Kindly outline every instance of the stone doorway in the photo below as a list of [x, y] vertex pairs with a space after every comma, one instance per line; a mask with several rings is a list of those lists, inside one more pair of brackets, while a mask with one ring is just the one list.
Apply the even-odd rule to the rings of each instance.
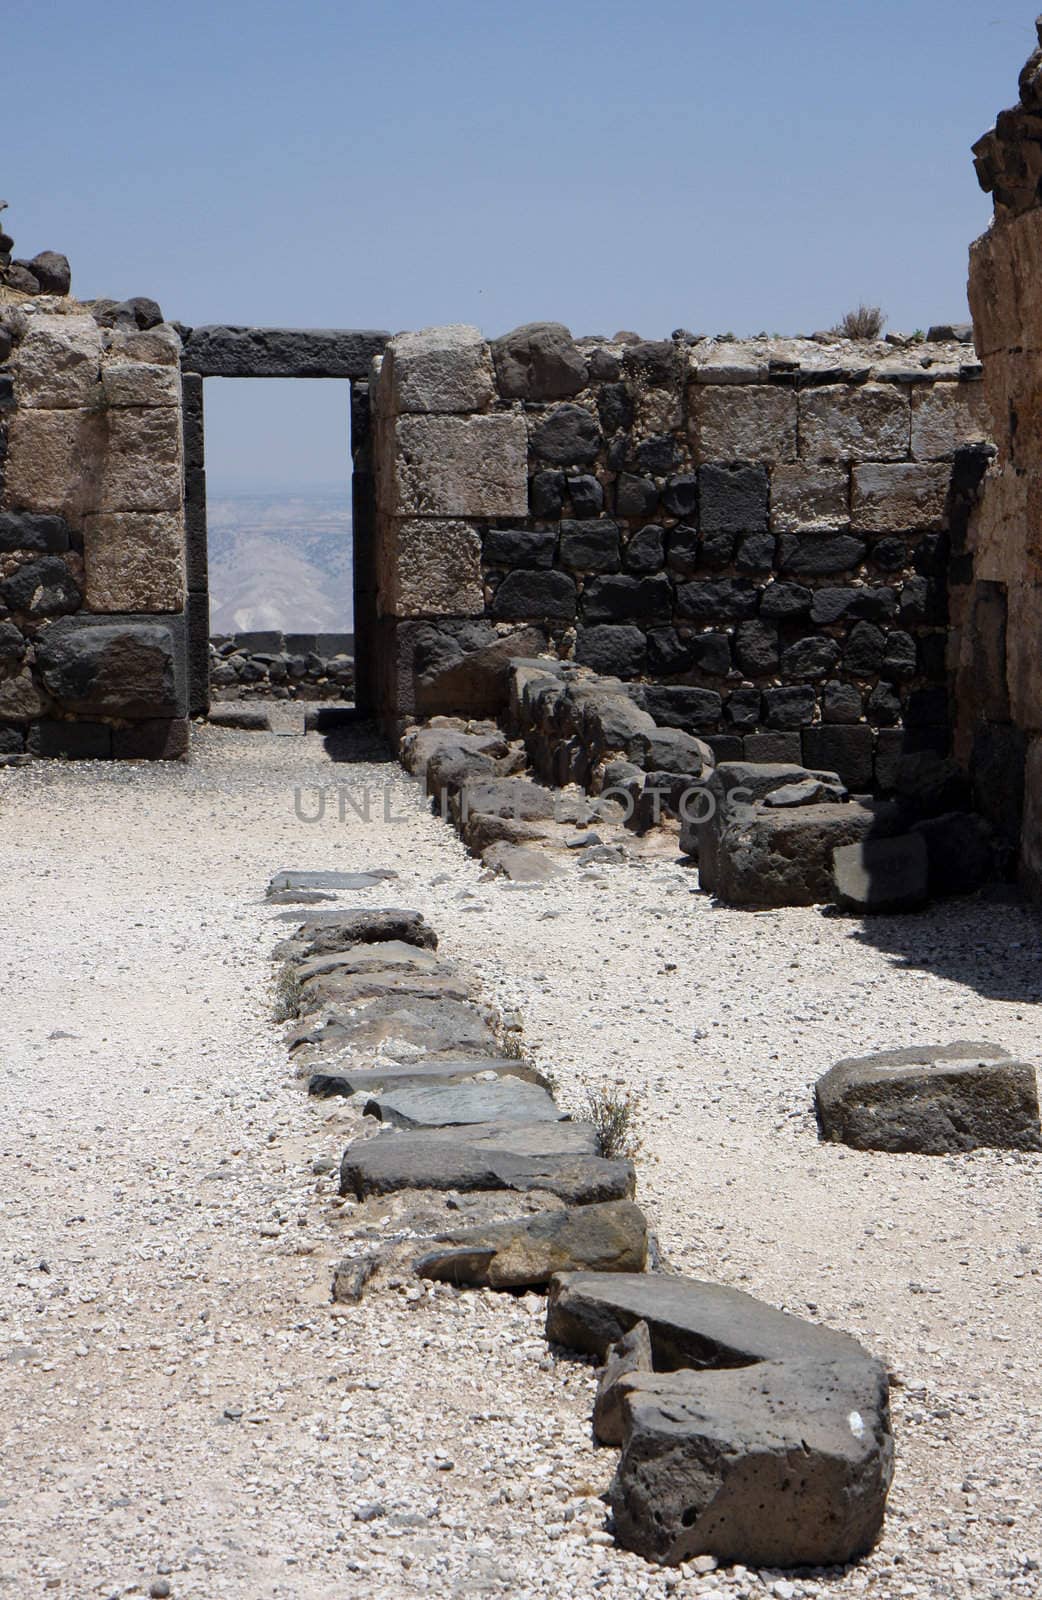
[[205, 378], [322, 378], [346, 380], [350, 383], [350, 429], [352, 466], [353, 578], [355, 654], [355, 705], [362, 715], [374, 709], [375, 577], [373, 566], [373, 503], [368, 376], [373, 358], [381, 352], [390, 335], [382, 331], [341, 329], [311, 330], [210, 326], [193, 329], [185, 337], [182, 356], [187, 602], [188, 707], [190, 716], [207, 715], [210, 705], [210, 603], [208, 562], [205, 438], [203, 389]]

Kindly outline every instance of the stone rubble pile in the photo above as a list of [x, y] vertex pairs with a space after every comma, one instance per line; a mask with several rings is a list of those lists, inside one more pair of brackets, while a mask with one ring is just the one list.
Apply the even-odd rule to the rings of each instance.
[[996, 209], [1015, 216], [1037, 207], [1042, 197], [1042, 20], [1041, 16], [1036, 23], [1038, 44], [1019, 74], [1019, 98], [1017, 106], [999, 112], [995, 125], [972, 146], [980, 188], [993, 195]]
[[[316, 1098], [344, 1097], [362, 1114], [362, 1131], [345, 1148], [340, 1167], [340, 1192], [351, 1204], [352, 1239], [333, 1276], [333, 1300], [348, 1305], [405, 1274], [462, 1288], [549, 1290], [545, 1337], [553, 1344], [605, 1363], [594, 1409], [595, 1436], [622, 1449], [610, 1494], [616, 1541], [653, 1561], [674, 1566], [698, 1557], [776, 1567], [846, 1563], [871, 1549], [881, 1529], [893, 1465], [886, 1370], [852, 1339], [773, 1309], [738, 1291], [647, 1268], [650, 1248], [646, 1220], [634, 1200], [633, 1162], [604, 1148], [597, 1124], [571, 1120], [556, 1103], [551, 1084], [524, 1059], [517, 1036], [481, 997], [476, 977], [440, 955], [435, 931], [418, 912], [393, 907], [355, 911], [339, 906], [278, 914], [296, 925], [276, 949], [282, 1015], [293, 1019], [288, 1043], [294, 1068]], [[272, 878], [267, 895], [273, 905], [336, 897], [395, 875], [285, 871]]]
[[[14, 239], [0, 225], [0, 285], [19, 294], [32, 296], [45, 295], [67, 296], [71, 289], [71, 271], [67, 257], [57, 252], [46, 249], [27, 261], [13, 257]], [[0, 201], [0, 214], [7, 209], [7, 203]]]
[[279, 699], [351, 701], [355, 684], [352, 634], [298, 634], [272, 631], [211, 636], [209, 648], [209, 681], [214, 701], [223, 701], [259, 697]]

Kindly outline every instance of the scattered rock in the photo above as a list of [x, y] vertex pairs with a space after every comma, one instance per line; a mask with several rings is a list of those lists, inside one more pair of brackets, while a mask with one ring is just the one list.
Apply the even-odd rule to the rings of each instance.
[[635, 1372], [649, 1372], [654, 1369], [650, 1334], [646, 1323], [640, 1320], [615, 1344], [609, 1348], [607, 1359], [599, 1377], [593, 1412], [593, 1430], [595, 1438], [602, 1444], [622, 1445], [625, 1420], [621, 1401], [622, 1395], [619, 1380]]
[[438, 1240], [448, 1248], [427, 1251], [415, 1264], [415, 1270], [421, 1277], [501, 1289], [544, 1285], [556, 1271], [579, 1269], [631, 1272], [643, 1270], [647, 1253], [647, 1229], [643, 1213], [630, 1201], [625, 1200], [542, 1213], [534, 1217], [447, 1233]]
[[427, 1084], [390, 1089], [376, 1095], [366, 1103], [365, 1113], [401, 1128], [441, 1127], [514, 1120], [525, 1123], [564, 1120], [564, 1114], [544, 1088], [516, 1077], [502, 1077], [490, 1082], [459, 1082], [447, 1084]]

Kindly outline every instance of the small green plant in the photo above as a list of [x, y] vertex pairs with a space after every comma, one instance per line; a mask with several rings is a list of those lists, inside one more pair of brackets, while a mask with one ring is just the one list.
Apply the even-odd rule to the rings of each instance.
[[856, 309], [848, 312], [841, 320], [834, 331], [849, 339], [856, 340], [873, 340], [879, 337], [885, 324], [886, 316], [880, 307], [859, 304]]
[[301, 996], [301, 983], [296, 969], [287, 963], [281, 969], [276, 979], [274, 1003], [274, 1021], [281, 1022], [291, 1020], [299, 1015]]
[[596, 1128], [601, 1155], [607, 1158], [635, 1158], [641, 1148], [642, 1142], [637, 1129], [638, 1099], [632, 1092], [606, 1088], [589, 1088], [580, 1114]]
[[910, 342], [919, 343], [924, 343], [926, 339], [926, 334], [923, 329], [918, 328], [909, 336]]

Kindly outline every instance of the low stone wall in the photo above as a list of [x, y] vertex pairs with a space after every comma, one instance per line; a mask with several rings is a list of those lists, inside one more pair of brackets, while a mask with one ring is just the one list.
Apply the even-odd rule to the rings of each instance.
[[210, 638], [210, 679], [212, 700], [221, 701], [257, 697], [313, 701], [353, 699], [354, 687], [354, 634], [285, 634], [277, 632], [251, 632]]
[[974, 146], [981, 185], [994, 196], [995, 214], [990, 229], [971, 247], [969, 292], [977, 345], [982, 357], [997, 459], [967, 512], [964, 565], [965, 586], [956, 613], [955, 659], [956, 749], [972, 776], [976, 804], [1009, 837], [1020, 840], [1022, 880], [1034, 896], [1042, 895], [1042, 536], [1042, 293], [1042, 42], [1020, 73], [1020, 103], [1000, 114], [995, 127]]
[[132, 304], [99, 303], [93, 311], [62, 292], [44, 294], [39, 271], [35, 289], [11, 265], [3, 269], [7, 288], [0, 288], [0, 753], [94, 757], [177, 756], [188, 750], [183, 637], [184, 579], [179, 361], [180, 341], [175, 330]]
[[964, 343], [894, 345], [805, 340], [623, 342], [573, 338], [560, 325], [539, 323], [488, 343], [472, 328], [437, 329], [393, 338], [373, 374], [379, 611], [389, 648], [381, 703], [389, 721], [413, 714], [485, 714], [502, 709], [508, 657], [546, 650], [621, 678], [655, 683], [654, 711], [661, 720], [717, 741], [733, 756], [757, 739], [755, 759], [799, 759], [806, 743], [817, 766], [843, 767], [856, 787], [870, 787], [898, 744], [895, 728], [942, 753], [949, 746], [946, 659], [949, 500], [955, 447], [988, 434], [979, 364]]

